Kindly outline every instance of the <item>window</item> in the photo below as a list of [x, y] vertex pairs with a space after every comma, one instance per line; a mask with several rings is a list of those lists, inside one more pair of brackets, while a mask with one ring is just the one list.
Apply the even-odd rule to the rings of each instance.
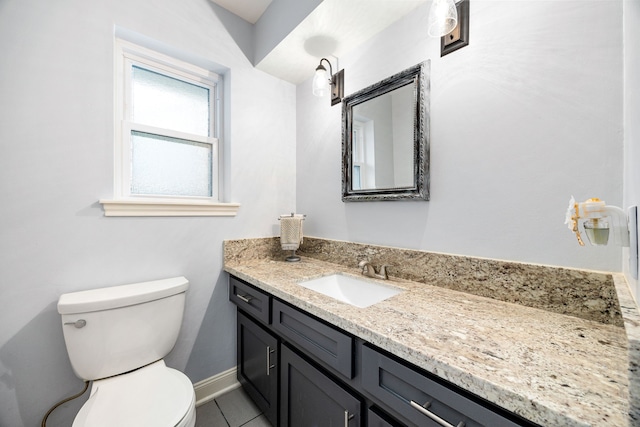
[[234, 215], [240, 205], [221, 203], [221, 150], [219, 138], [221, 78], [213, 72], [122, 40], [116, 40], [116, 90], [114, 178], [114, 200], [101, 200], [107, 216], [155, 216]]
[[352, 160], [352, 190], [364, 190], [375, 189], [375, 149], [373, 145], [374, 139], [374, 131], [373, 120], [362, 117], [354, 117], [352, 129], [352, 143], [353, 147]]
[[352, 177], [352, 190], [361, 190], [363, 186], [364, 177], [362, 176], [362, 172], [365, 168], [364, 143], [363, 123], [356, 121], [353, 125], [352, 133], [353, 149], [353, 157], [352, 162], [353, 166]]

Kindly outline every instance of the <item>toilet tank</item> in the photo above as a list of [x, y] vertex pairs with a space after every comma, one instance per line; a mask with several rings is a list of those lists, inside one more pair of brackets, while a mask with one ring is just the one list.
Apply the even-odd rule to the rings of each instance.
[[107, 377], [130, 371], [161, 359], [169, 353], [174, 345], [181, 327], [185, 303], [185, 293], [189, 285], [188, 280], [182, 276], [168, 279], [69, 293], [60, 296], [57, 307], [62, 319], [64, 337], [71, 364], [76, 375], [85, 380], [93, 380]]

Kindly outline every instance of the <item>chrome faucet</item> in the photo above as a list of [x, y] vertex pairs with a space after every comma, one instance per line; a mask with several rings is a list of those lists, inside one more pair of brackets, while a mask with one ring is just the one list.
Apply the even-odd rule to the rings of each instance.
[[362, 274], [365, 276], [384, 280], [388, 280], [388, 275], [386, 269], [389, 265], [381, 265], [377, 273], [375, 267], [369, 262], [364, 260], [359, 263], [359, 266], [362, 270]]

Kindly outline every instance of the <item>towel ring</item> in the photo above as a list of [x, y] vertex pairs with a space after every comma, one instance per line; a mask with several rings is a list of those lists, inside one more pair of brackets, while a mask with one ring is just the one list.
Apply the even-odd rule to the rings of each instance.
[[[296, 215], [293, 212], [289, 215], [291, 216], [283, 215], [276, 219], [281, 220], [283, 218], [293, 217]], [[302, 220], [305, 220], [306, 216], [306, 214], [302, 214]]]

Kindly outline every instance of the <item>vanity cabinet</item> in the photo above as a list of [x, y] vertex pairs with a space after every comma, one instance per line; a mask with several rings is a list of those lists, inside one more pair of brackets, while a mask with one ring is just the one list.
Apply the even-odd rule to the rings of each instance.
[[283, 344], [281, 354], [281, 366], [280, 370], [281, 386], [281, 398], [280, 407], [281, 421], [280, 426], [284, 427], [323, 426], [357, 427], [362, 425], [361, 414], [362, 403], [359, 397], [351, 393], [324, 373], [287, 346]]
[[273, 304], [273, 329], [282, 337], [306, 353], [332, 371], [349, 379], [353, 378], [353, 367], [354, 357], [353, 353], [354, 339], [342, 331], [327, 325], [298, 310], [274, 299]]
[[519, 425], [476, 401], [428, 377], [417, 370], [402, 363], [367, 344], [363, 344], [361, 350], [361, 363], [362, 385], [363, 389], [388, 408], [392, 410], [409, 423], [422, 426], [449, 426], [480, 427], [484, 426], [501, 427], [515, 427]]
[[376, 407], [370, 407], [367, 412], [367, 427], [407, 427], [387, 415], [383, 415]]
[[265, 324], [270, 324], [270, 303], [271, 299], [270, 295], [230, 275], [229, 280], [229, 299], [241, 309], [248, 313]]
[[253, 320], [238, 310], [237, 315], [237, 378], [247, 393], [253, 400], [273, 426], [277, 426], [278, 396], [278, 352], [279, 344], [278, 339]]
[[309, 427], [322, 426], [371, 427], [481, 427], [534, 427], [535, 425], [410, 364], [332, 325], [288, 304], [230, 275], [229, 298], [238, 306], [237, 347], [238, 379], [274, 427]]

